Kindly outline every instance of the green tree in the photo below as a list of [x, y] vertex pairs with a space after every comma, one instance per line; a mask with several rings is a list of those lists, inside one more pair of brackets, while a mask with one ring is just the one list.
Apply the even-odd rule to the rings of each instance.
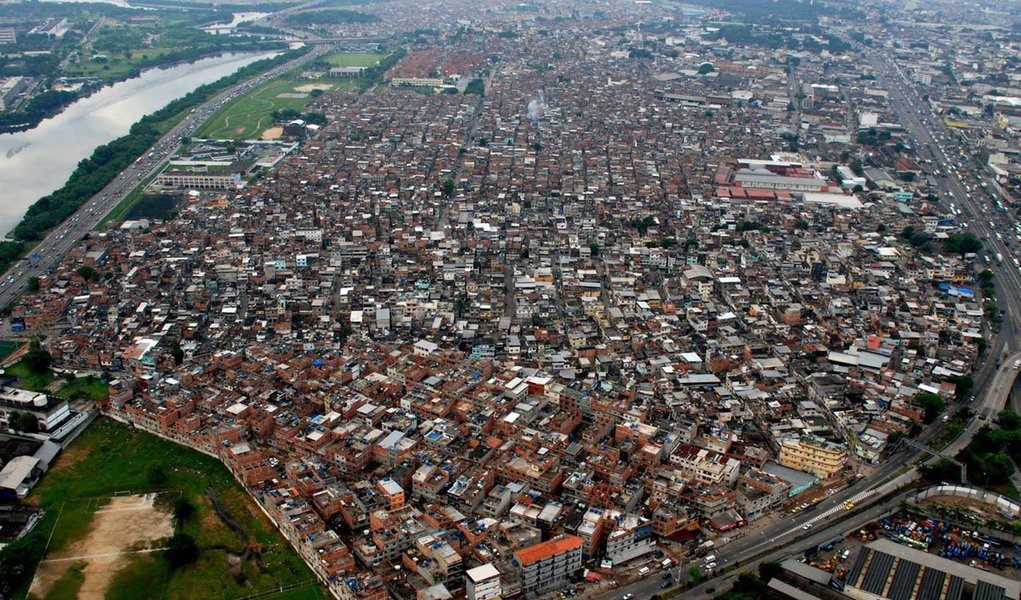
[[33, 277], [28, 278], [27, 287], [28, 291], [33, 292], [38, 292], [40, 288], [40, 281], [39, 277]]
[[182, 533], [176, 533], [169, 539], [164, 555], [172, 569], [176, 569], [187, 565], [195, 561], [199, 555], [199, 549], [194, 539], [190, 535]]
[[10, 419], [10, 427], [14, 430], [23, 433], [39, 433], [39, 427], [38, 418], [30, 412], [15, 412]]
[[760, 564], [758, 570], [760, 579], [767, 583], [771, 580], [778, 577], [782, 574], [783, 569], [779, 562], [766, 561], [761, 563]]
[[959, 483], [961, 480], [961, 475], [960, 468], [956, 465], [945, 459], [941, 459], [930, 465], [923, 465], [919, 467], [919, 471], [923, 479], [931, 483], [937, 483], [944, 482]]
[[963, 232], [950, 235], [944, 242], [944, 248], [947, 252], [961, 254], [962, 256], [968, 253], [974, 253], [980, 251], [983, 245], [980, 239], [972, 232]]
[[45, 550], [45, 536], [40, 536], [29, 535], [21, 539], [14, 541], [0, 550], [0, 581], [13, 589], [17, 589], [23, 586], [27, 586], [33, 575], [39, 562], [42, 558]]
[[30, 343], [29, 348], [24, 358], [26, 365], [30, 371], [37, 374], [41, 374], [47, 372], [52, 361], [52, 357], [48, 351], [42, 346], [41, 339], [37, 336], [32, 339]]
[[980, 456], [978, 463], [981, 467], [978, 473], [973, 475], [975, 469], [969, 469], [969, 475], [988, 485], [999, 485], [1008, 482], [1015, 469], [1014, 463], [1004, 451], [993, 453], [988, 453]]
[[180, 366], [183, 362], [185, 354], [178, 340], [174, 340], [170, 348], [170, 353], [173, 359], [176, 366]]
[[167, 474], [161, 466], [157, 465], [154, 465], [149, 468], [147, 475], [147, 480], [150, 486], [157, 487], [165, 485], [168, 480]]
[[466, 295], [459, 295], [454, 301], [454, 311], [457, 318], [459, 319], [463, 316], [468, 312], [470, 308], [470, 304], [468, 299]]
[[923, 409], [923, 423], [928, 424], [933, 422], [945, 408], [945, 402], [939, 395], [930, 393], [922, 393], [916, 394], [915, 399], [916, 403]]
[[88, 265], [83, 265], [76, 270], [76, 273], [84, 279], [89, 282], [96, 281], [100, 279], [99, 273], [92, 267]]
[[969, 395], [974, 386], [974, 380], [972, 377], [964, 375], [956, 375], [945, 378], [945, 381], [955, 384], [955, 398], [959, 400]]
[[195, 512], [195, 507], [189, 499], [182, 495], [177, 498], [174, 503], [173, 512], [174, 518], [179, 525], [187, 521]]
[[[756, 598], [764, 592], [766, 588], [766, 582], [762, 578], [751, 572], [746, 571], [739, 574], [737, 580], [734, 585], [732, 593], [741, 598], [747, 598], [752, 599]], [[728, 598], [732, 597], [728, 594]]]
[[997, 418], [997, 422], [1001, 429], [1008, 431], [1017, 431], [1021, 430], [1021, 415], [1009, 410], [1001, 411]]

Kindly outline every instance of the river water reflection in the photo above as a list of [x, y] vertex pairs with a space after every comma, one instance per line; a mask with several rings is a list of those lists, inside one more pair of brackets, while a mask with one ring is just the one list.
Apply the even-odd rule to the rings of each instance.
[[20, 220], [29, 206], [39, 198], [61, 187], [81, 160], [90, 156], [95, 148], [127, 133], [132, 125], [144, 115], [155, 111], [200, 86], [228, 75], [246, 65], [274, 53], [244, 53], [240, 54], [226, 54], [168, 68], [148, 70], [137, 78], [117, 83], [71, 105], [61, 113], [28, 131], [0, 135], [0, 236], [10, 231]]

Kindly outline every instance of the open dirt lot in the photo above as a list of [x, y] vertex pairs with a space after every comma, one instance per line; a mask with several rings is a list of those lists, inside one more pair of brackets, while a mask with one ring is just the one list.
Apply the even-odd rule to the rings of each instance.
[[73, 565], [85, 563], [82, 572], [84, 579], [77, 597], [83, 600], [100, 600], [105, 597], [106, 590], [113, 576], [127, 561], [128, 556], [135, 553], [158, 551], [161, 545], [154, 542], [170, 538], [173, 533], [172, 517], [168, 508], [155, 506], [156, 494], [115, 497], [95, 512], [85, 537], [43, 560], [40, 565], [30, 589], [30, 596], [39, 598], [44, 597], [56, 581]]
[[274, 140], [278, 139], [282, 136], [283, 132], [283, 127], [272, 127], [265, 130], [261, 135], [261, 139], [266, 140]]
[[297, 92], [302, 92], [306, 93], [311, 92], [315, 90], [320, 90], [327, 91], [333, 88], [332, 84], [308, 84], [300, 85], [293, 88]]

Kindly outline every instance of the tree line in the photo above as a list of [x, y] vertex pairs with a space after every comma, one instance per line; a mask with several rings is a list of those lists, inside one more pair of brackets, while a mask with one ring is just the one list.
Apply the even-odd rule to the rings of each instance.
[[47, 231], [65, 220], [90, 198], [99, 192], [122, 171], [143, 154], [175, 123], [179, 116], [226, 89], [251, 77], [303, 54], [308, 48], [289, 51], [275, 57], [258, 61], [240, 69], [232, 75], [199, 87], [187, 95], [144, 117], [132, 126], [128, 134], [96, 148], [91, 157], [82, 160], [63, 187], [31, 204], [21, 222], [11, 231], [15, 241], [0, 242], [0, 270], [5, 270], [26, 250], [26, 243], [41, 239]]

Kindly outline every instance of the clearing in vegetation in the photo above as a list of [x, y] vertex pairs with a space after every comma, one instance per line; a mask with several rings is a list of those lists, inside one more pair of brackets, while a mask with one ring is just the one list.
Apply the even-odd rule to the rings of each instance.
[[375, 65], [386, 56], [385, 54], [369, 53], [355, 53], [343, 52], [330, 54], [322, 58], [325, 62], [329, 63], [331, 67], [371, 67]]
[[80, 540], [66, 545], [61, 551], [49, 554], [40, 565], [30, 589], [30, 595], [39, 599], [62, 595], [67, 592], [56, 584], [67, 586], [72, 582], [77, 585], [76, 597], [82, 600], [100, 600], [106, 596], [107, 589], [117, 572], [127, 564], [132, 554], [158, 552], [162, 550], [162, 542], [173, 535], [173, 525], [169, 506], [156, 506], [156, 493], [116, 497], [107, 501], [97, 500], [98, 509], [93, 514], [87, 534]]
[[[220, 461], [101, 416], [60, 455], [26, 502], [46, 508], [46, 516], [25, 539], [0, 551], [39, 556], [46, 547], [32, 591], [32, 598], [67, 597], [179, 600], [237, 598], [295, 585], [287, 597], [323, 600], [325, 592], [313, 582], [315, 577]], [[195, 562], [173, 569], [162, 551], [142, 551], [160, 547], [172, 533], [190, 535], [199, 549]], [[183, 497], [194, 509], [177, 527], [170, 525], [172, 508]], [[14, 597], [24, 598], [30, 585], [28, 580], [18, 582]], [[222, 506], [223, 515], [214, 508], [213, 497]], [[227, 518], [240, 526], [236, 530], [227, 525]], [[101, 561], [105, 557], [113, 560], [115, 568]]]
[[[304, 111], [312, 99], [311, 90], [318, 89], [325, 91], [354, 91], [364, 85], [355, 79], [315, 80], [289, 75], [285, 75], [255, 88], [244, 95], [230, 102], [210, 118], [196, 133], [196, 138], [225, 139], [258, 139], [262, 132], [274, 125], [272, 114], [276, 111], [287, 109]], [[303, 88], [313, 84], [316, 88]]]

